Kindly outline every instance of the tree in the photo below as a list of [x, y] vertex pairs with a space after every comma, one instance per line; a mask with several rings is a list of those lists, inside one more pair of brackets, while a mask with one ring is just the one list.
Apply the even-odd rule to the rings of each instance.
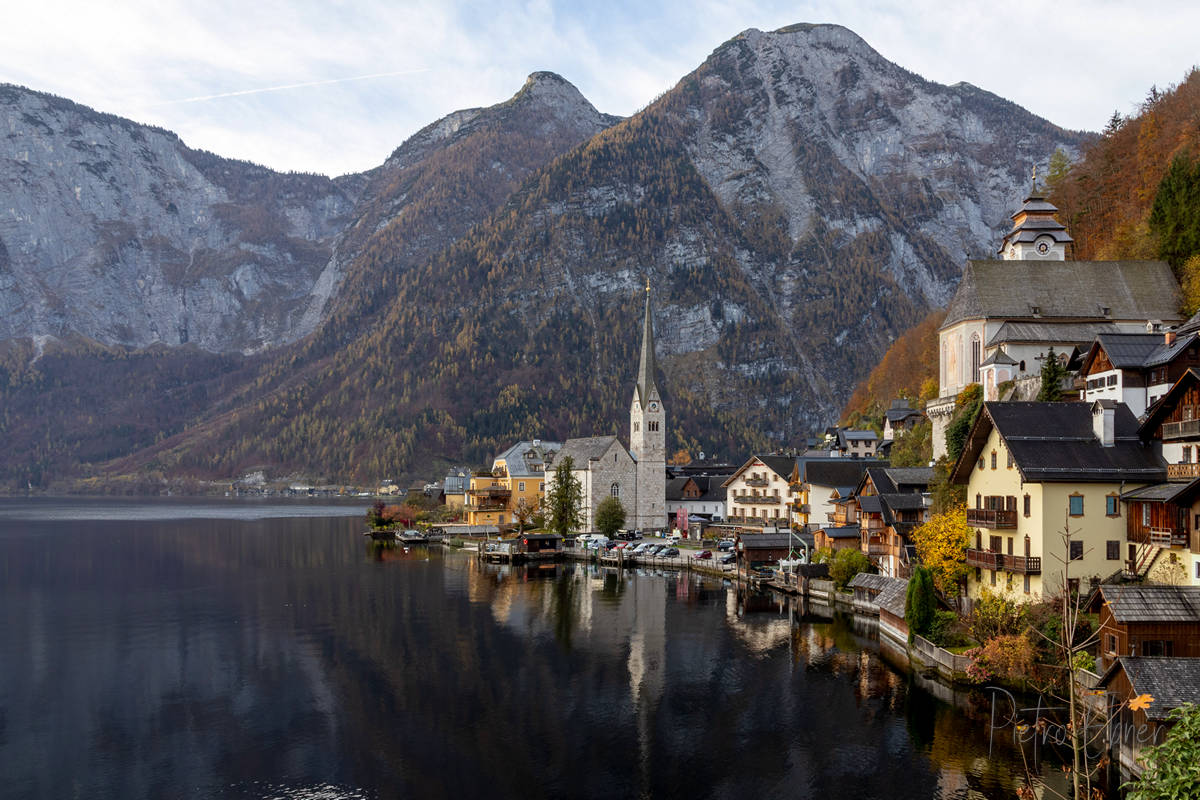
[[596, 510], [595, 522], [597, 530], [604, 535], [611, 537], [624, 525], [627, 513], [617, 497], [608, 496], [598, 506]]
[[673, 455], [669, 461], [670, 465], [681, 466], [685, 466], [693, 461], [690, 454], [686, 448], [681, 448]]
[[523, 533], [526, 527], [534, 516], [537, 510], [537, 503], [531, 503], [525, 498], [520, 498], [513, 509], [513, 520], [517, 523], [518, 529], [518, 533]]
[[891, 467], [923, 467], [928, 465], [932, 458], [932, 423], [926, 419], [901, 434], [894, 441], [890, 454]]
[[1139, 779], [1125, 784], [1122, 788], [1128, 790], [1127, 800], [1170, 800], [1174, 798], [1194, 797], [1200, 784], [1200, 707], [1189, 702], [1169, 711], [1168, 717], [1175, 722], [1163, 742], [1144, 751], [1142, 755], [1144, 770]]
[[1040, 402], [1052, 402], [1062, 400], [1062, 383], [1068, 374], [1068, 370], [1055, 353], [1053, 346], [1050, 346], [1045, 355], [1041, 369], [1041, 387], [1036, 399]]
[[855, 575], [873, 570], [869, 559], [857, 548], [846, 548], [837, 551], [834, 555], [829, 567], [830, 576], [839, 589], [844, 588]]
[[553, 484], [546, 498], [546, 504], [549, 515], [549, 528], [560, 536], [565, 536], [579, 527], [581, 523], [582, 491], [581, 483], [573, 474], [573, 459], [569, 456], [564, 456], [555, 468]]
[[942, 594], [949, 597], [957, 597], [959, 581], [966, 575], [965, 553], [970, 543], [970, 530], [967, 525], [965, 507], [960, 505], [936, 515], [913, 531], [912, 537], [922, 564], [930, 570], [935, 585]]
[[909, 581], [906, 594], [905, 613], [905, 621], [909, 631], [909, 642], [916, 635], [925, 636], [928, 632], [936, 613], [936, 597], [930, 570], [924, 567], [916, 567]]
[[953, 417], [945, 432], [947, 453], [951, 462], [957, 461], [965, 445], [967, 437], [982, 407], [982, 388], [977, 384], [971, 384], [963, 389], [956, 399], [956, 409]]
[[1200, 309], [1200, 253], [1188, 258], [1179, 271], [1183, 302], [1181, 311], [1184, 316], [1190, 317]]
[[1157, 255], [1178, 271], [1189, 258], [1200, 253], [1200, 161], [1193, 162], [1188, 156], [1182, 154], [1174, 158], [1158, 186], [1148, 220], [1150, 230], [1157, 242]]

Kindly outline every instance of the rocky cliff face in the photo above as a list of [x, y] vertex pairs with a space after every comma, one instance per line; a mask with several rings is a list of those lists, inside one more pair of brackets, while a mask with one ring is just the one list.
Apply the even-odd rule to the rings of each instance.
[[0, 254], [0, 338], [78, 333], [101, 342], [137, 346], [192, 343], [212, 351], [256, 351], [291, 341], [313, 330], [333, 286], [319, 281], [331, 258], [331, 244], [353, 208], [354, 198], [327, 177], [286, 175], [187, 148], [174, 134], [89, 110], [65, 100], [11, 86], [0, 86]]

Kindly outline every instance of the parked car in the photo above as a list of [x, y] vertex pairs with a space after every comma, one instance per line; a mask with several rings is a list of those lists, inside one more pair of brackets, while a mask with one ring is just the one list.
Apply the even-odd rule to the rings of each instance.
[[713, 558], [713, 554], [711, 550], [706, 549], [697, 554], [694, 558], [700, 560], [708, 560]]
[[660, 544], [652, 544], [646, 551], [646, 555], [652, 556], [656, 556], [660, 555], [661, 551], [665, 549], [665, 546]]
[[736, 553], [730, 552], [725, 555], [719, 559], [719, 563], [724, 564], [722, 565], [736, 563]]
[[658, 553], [658, 557], [670, 558], [674, 558], [680, 555], [679, 549], [674, 547], [666, 547]]
[[718, 550], [725, 551], [733, 550], [735, 548], [736, 544], [735, 540], [731, 539], [723, 539], [718, 542]]

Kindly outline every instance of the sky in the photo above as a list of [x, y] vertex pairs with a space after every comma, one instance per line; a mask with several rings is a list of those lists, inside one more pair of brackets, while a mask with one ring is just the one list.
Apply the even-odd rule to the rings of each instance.
[[548, 69], [568, 79], [602, 112], [629, 116], [666, 91], [723, 43], [745, 29], [773, 30], [797, 22], [841, 24], [857, 33], [886, 58], [930, 80], [947, 84], [965, 81], [1000, 95], [1065, 128], [1100, 131], [1114, 111], [1132, 115], [1151, 87], [1177, 84], [1200, 59], [1200, 4], [1192, 2], [935, 2], [931, 0], [841, 0], [837, 2], [780, 2], [776, 0], [610, 0], [603, 2], [424, 0], [346, 0], [283, 2], [279, 0], [119, 0], [76, 2], [43, 0], [8, 5], [0, 31], [0, 80], [63, 96], [90, 107], [175, 131], [188, 145], [275, 168], [337, 175], [375, 167], [410, 135], [453, 110], [501, 103], [518, 91], [530, 73]]

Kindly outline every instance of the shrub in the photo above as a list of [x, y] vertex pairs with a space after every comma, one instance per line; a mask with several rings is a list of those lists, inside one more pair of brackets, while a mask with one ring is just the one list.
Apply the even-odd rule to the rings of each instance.
[[872, 566], [867, 558], [859, 549], [848, 548], [837, 551], [829, 568], [831, 578], [839, 589], [844, 589], [850, 580], [859, 573], [872, 571]]
[[1138, 780], [1124, 784], [1122, 788], [1128, 790], [1127, 800], [1167, 800], [1171, 798], [1195, 797], [1200, 781], [1200, 706], [1186, 703], [1168, 712], [1168, 716], [1174, 724], [1163, 742], [1144, 751], [1141, 757], [1145, 768]]
[[1035, 661], [1034, 649], [1028, 637], [1021, 634], [999, 635], [988, 640], [982, 646], [969, 651], [965, 654], [973, 659], [973, 663], [967, 670], [968, 676], [973, 680], [980, 683], [993, 678], [998, 678], [1010, 681], [1023, 680], [1033, 675]]
[[1000, 635], [1009, 635], [1021, 632], [1025, 627], [1025, 604], [1019, 602], [1008, 593], [994, 592], [985, 586], [980, 597], [975, 603], [970, 616], [969, 628], [972, 636], [979, 641], [983, 642]]

